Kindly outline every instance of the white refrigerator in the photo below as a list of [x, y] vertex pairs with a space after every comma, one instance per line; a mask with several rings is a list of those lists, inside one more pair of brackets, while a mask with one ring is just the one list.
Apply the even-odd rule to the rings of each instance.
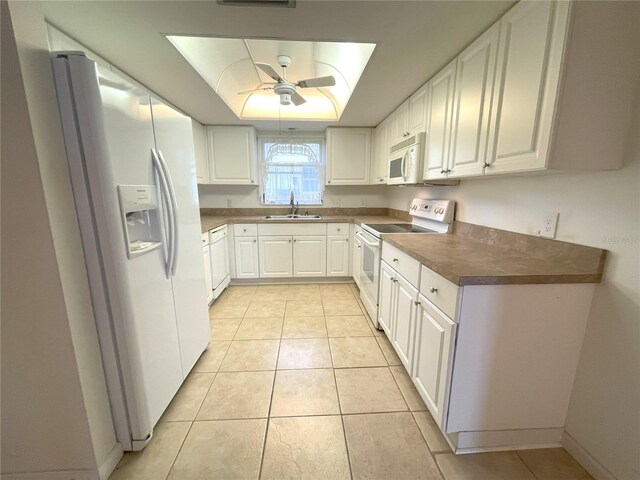
[[202, 258], [199, 209], [191, 119], [158, 100], [143, 89], [102, 67], [78, 52], [54, 53], [53, 66], [69, 167], [104, 367], [117, 438], [125, 450], [141, 450], [150, 439], [155, 425], [209, 342], [207, 299]]

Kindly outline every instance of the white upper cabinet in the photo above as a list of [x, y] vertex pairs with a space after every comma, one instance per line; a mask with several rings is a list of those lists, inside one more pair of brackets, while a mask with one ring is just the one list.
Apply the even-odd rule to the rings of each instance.
[[384, 121], [374, 129], [373, 136], [373, 154], [371, 160], [371, 184], [386, 184], [388, 175], [388, 156], [389, 150], [387, 142], [387, 131], [389, 122]]
[[538, 2], [521, 2], [504, 15], [500, 23], [500, 40], [492, 115], [490, 125], [492, 135], [488, 163], [487, 174], [538, 169], [545, 168], [551, 136], [551, 126], [558, 82], [561, 55], [552, 62], [554, 50], [561, 54], [564, 40], [551, 34], [555, 11], [562, 3], [542, 1]]
[[391, 130], [391, 142], [388, 147], [400, 142], [410, 136], [409, 124], [410, 120], [409, 104], [409, 100], [407, 100], [397, 108], [392, 115], [392, 118], [390, 126]]
[[421, 88], [409, 98], [409, 118], [408, 129], [411, 134], [414, 134], [426, 131], [426, 116], [428, 100], [428, 90], [426, 85]]
[[458, 56], [457, 60], [451, 144], [448, 166], [448, 177], [456, 177], [482, 174], [485, 162], [489, 127], [489, 120], [498, 43], [499, 24], [496, 24], [474, 42]]
[[256, 130], [252, 127], [224, 127], [213, 126], [207, 127], [209, 162], [209, 183], [214, 184], [245, 185], [257, 185], [256, 168], [257, 151], [256, 146]]
[[326, 184], [331, 185], [358, 185], [369, 184], [370, 176], [372, 129], [368, 128], [327, 128], [326, 133], [327, 169]]
[[447, 174], [452, 121], [456, 67], [455, 59], [427, 83], [427, 88], [430, 100], [427, 109], [426, 121], [427, 131], [424, 147], [424, 164], [423, 179], [429, 179], [445, 178]]
[[196, 168], [197, 184], [209, 184], [209, 170], [208, 151], [206, 130], [204, 126], [192, 119], [192, 123]]

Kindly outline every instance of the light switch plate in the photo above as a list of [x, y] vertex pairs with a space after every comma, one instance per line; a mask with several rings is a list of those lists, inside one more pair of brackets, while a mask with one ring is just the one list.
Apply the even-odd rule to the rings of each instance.
[[545, 211], [543, 216], [539, 231], [539, 235], [543, 237], [550, 238], [555, 238], [556, 234], [558, 220], [559, 216], [559, 212]]

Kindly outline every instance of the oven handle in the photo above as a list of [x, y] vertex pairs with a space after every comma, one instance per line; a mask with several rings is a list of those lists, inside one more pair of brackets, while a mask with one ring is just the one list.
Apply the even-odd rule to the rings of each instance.
[[372, 247], [379, 248], [379, 243], [377, 242], [373, 243], [368, 241], [363, 235], [361, 232], [357, 232], [356, 235], [359, 239], [368, 245]]

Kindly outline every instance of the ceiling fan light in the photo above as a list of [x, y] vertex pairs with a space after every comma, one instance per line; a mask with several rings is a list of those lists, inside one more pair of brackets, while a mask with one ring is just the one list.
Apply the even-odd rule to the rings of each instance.
[[280, 104], [286, 106], [290, 105], [291, 103], [291, 95], [286, 93], [280, 95]]

